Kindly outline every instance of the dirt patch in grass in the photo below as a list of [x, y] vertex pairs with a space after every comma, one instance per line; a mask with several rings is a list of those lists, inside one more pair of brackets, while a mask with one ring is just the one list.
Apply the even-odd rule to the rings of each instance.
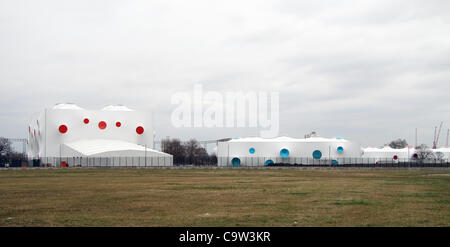
[[449, 177], [450, 175], [450, 174], [446, 173], [444, 174], [427, 174], [422, 176], [440, 176]]
[[340, 200], [342, 201], [338, 201], [331, 203], [334, 205], [370, 205], [371, 203], [372, 202], [361, 200]]

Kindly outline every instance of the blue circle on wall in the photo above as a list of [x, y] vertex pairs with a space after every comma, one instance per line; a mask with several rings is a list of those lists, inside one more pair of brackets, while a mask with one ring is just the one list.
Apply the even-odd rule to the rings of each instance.
[[265, 163], [265, 167], [266, 166], [273, 164], [274, 164], [273, 160], [269, 160], [271, 159], [267, 160]]
[[321, 151], [317, 150], [316, 149], [313, 153], [313, 158], [315, 159], [319, 159], [323, 156], [322, 155]]
[[289, 155], [289, 150], [288, 150], [285, 148], [284, 148], [280, 150], [280, 156], [283, 158], [287, 158]]
[[255, 153], [255, 149], [253, 147], [249, 149], [249, 152], [250, 154], [254, 154]]
[[236, 158], [233, 158], [231, 162], [232, 162], [232, 166], [240, 166], [240, 162], [241, 162], [239, 158], [235, 157]]
[[345, 149], [341, 146], [340, 146], [338, 147], [337, 148], [337, 152], [342, 153], [344, 150]]

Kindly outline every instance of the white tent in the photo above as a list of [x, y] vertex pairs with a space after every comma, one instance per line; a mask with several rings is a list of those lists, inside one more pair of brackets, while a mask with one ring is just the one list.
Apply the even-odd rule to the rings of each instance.
[[272, 138], [249, 137], [247, 138], [237, 138], [224, 142], [219, 142], [217, 152], [219, 166], [242, 165], [250, 166], [265, 165], [269, 163], [300, 163], [304, 164], [326, 162], [334, 162], [338, 163], [340, 159], [349, 158], [361, 158], [361, 148], [359, 144], [347, 140], [340, 137], [334, 138], [325, 138], [315, 136], [303, 139], [299, 139], [283, 136], [282, 137]]
[[442, 155], [444, 156], [440, 157], [446, 160], [450, 160], [450, 148], [448, 147], [440, 147], [442, 148], [434, 149], [433, 148], [433, 152], [436, 154], [437, 153], [442, 153]]
[[[155, 165], [172, 165], [172, 156], [168, 154], [153, 150], [153, 132], [151, 114], [146, 112], [136, 111], [122, 105], [112, 105], [104, 107], [102, 110], [86, 110], [74, 104], [68, 103], [64, 103], [44, 110], [33, 116], [28, 127], [29, 134], [27, 150], [28, 157], [31, 159], [40, 159], [44, 162], [51, 165], [59, 165], [61, 158], [78, 157], [160, 157], [165, 161], [161, 164], [151, 163]], [[55, 161], [55, 157], [59, 158], [58, 162]]]
[[363, 151], [363, 158], [369, 158], [390, 159], [406, 159], [410, 158], [414, 155], [415, 151], [415, 149], [414, 148], [410, 146], [402, 149], [394, 149], [388, 146], [384, 146], [383, 148], [376, 148], [372, 147], [364, 148]]

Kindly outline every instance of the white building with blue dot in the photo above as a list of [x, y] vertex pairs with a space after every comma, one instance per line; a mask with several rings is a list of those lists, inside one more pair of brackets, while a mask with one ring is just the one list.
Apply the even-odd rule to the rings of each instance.
[[314, 135], [307, 138], [300, 139], [288, 137], [266, 138], [255, 137], [241, 138], [234, 138], [225, 142], [219, 142], [217, 150], [218, 162], [218, 166], [261, 166], [281, 163], [292, 164], [337, 164], [342, 163], [347, 159], [359, 159], [363, 156], [361, 147], [358, 143], [347, 140], [339, 136], [332, 138], [325, 138]]

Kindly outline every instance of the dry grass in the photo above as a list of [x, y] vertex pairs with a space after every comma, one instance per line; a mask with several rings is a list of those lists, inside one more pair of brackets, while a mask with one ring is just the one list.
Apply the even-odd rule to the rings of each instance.
[[450, 226], [450, 171], [426, 171], [388, 170], [372, 171], [350, 170], [149, 170], [118, 169], [114, 170], [102, 170], [84, 169], [78, 170], [65, 169], [61, 170], [34, 170], [0, 171], [0, 226]]

